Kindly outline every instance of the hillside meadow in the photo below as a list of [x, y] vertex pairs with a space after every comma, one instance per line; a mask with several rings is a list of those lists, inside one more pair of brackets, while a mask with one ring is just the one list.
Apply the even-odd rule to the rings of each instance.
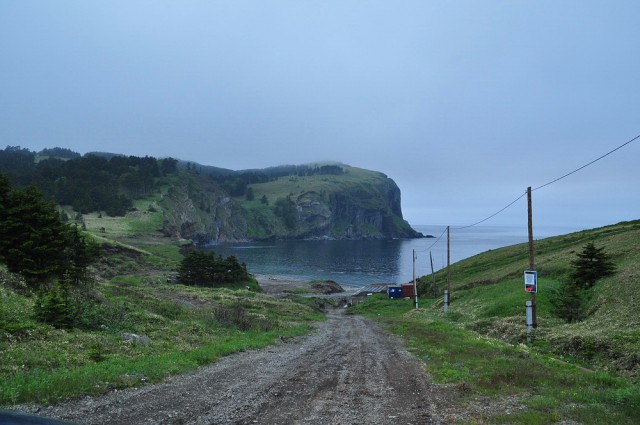
[[[181, 258], [181, 247], [191, 242], [162, 236], [163, 214], [157, 203], [162, 195], [158, 192], [134, 203], [135, 209], [120, 218], [97, 213], [86, 214], [78, 221], [100, 245], [104, 254], [100, 261], [91, 268], [92, 282], [85, 287], [83, 296], [75, 303], [78, 326], [71, 329], [58, 329], [34, 319], [34, 304], [37, 298], [21, 278], [0, 267], [0, 407], [20, 403], [51, 403], [73, 397], [101, 394], [110, 390], [158, 382], [167, 376], [192, 370], [231, 353], [258, 348], [309, 332], [314, 322], [325, 318], [313, 303], [299, 297], [292, 299], [277, 299], [261, 294], [255, 279], [220, 288], [202, 288], [185, 286], [173, 282]], [[67, 214], [73, 219], [78, 216], [67, 206]]]
[[[443, 297], [431, 298], [432, 276], [420, 277], [420, 309], [414, 309], [411, 301], [388, 300], [383, 296], [376, 296], [353, 308], [353, 312], [370, 316], [407, 340], [408, 348], [423, 361], [427, 371], [443, 390], [449, 391], [452, 404], [450, 418], [453, 423], [498, 423], [521, 424], [574, 423], [588, 424], [609, 423], [640, 424], [640, 327], [638, 285], [640, 278], [640, 220], [534, 241], [536, 269], [539, 273], [537, 304], [538, 325], [532, 342], [527, 342], [525, 319], [525, 303], [530, 297], [524, 290], [523, 271], [529, 268], [528, 245], [524, 244], [489, 251], [454, 264], [451, 268], [451, 303], [449, 313], [443, 313]], [[585, 320], [568, 324], [555, 316], [551, 302], [554, 291], [571, 271], [571, 262], [589, 241], [610, 254], [617, 269], [614, 274], [599, 281], [586, 293]], [[441, 292], [446, 287], [447, 276], [444, 270], [436, 273], [436, 282]]]
[[[534, 241], [534, 257], [539, 279], [537, 298], [538, 327], [535, 331], [534, 346], [570, 358], [591, 368], [610, 371], [636, 379], [640, 376], [640, 296], [637, 291], [640, 280], [640, 220]], [[484, 253], [451, 265], [451, 308], [448, 318], [469, 329], [513, 343], [520, 343], [526, 341], [525, 314], [525, 303], [530, 297], [524, 290], [523, 270], [529, 269], [528, 244], [521, 244]], [[589, 242], [605, 249], [616, 267], [615, 273], [598, 281], [594, 287], [583, 292], [586, 298], [583, 308], [587, 318], [577, 323], [566, 323], [553, 314], [552, 298], [555, 291], [571, 272], [571, 263]], [[445, 270], [435, 275], [442, 289], [446, 283]], [[440, 314], [442, 304], [440, 299], [429, 308], [434, 313]], [[419, 282], [425, 290], [431, 282], [431, 278], [423, 277]]]
[[100, 283], [92, 289], [92, 301], [84, 300], [80, 305], [80, 326], [73, 329], [57, 329], [32, 319], [35, 297], [15, 289], [21, 284], [2, 270], [0, 277], [0, 406], [26, 402], [49, 403], [72, 397], [98, 394], [114, 389], [156, 382], [169, 375], [189, 371], [234, 352], [258, 348], [310, 331], [312, 322], [323, 319], [322, 313], [311, 307], [288, 299], [280, 300], [260, 294], [255, 285], [252, 289], [200, 288], [168, 283], [163, 275], [118, 276]]

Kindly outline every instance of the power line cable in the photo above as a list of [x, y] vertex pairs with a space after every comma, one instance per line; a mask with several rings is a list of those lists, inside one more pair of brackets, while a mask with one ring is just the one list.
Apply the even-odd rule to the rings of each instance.
[[417, 251], [416, 249], [416, 252], [425, 252], [431, 250], [431, 248], [437, 244], [444, 234], [446, 232], [447, 228], [445, 226], [445, 228], [438, 238], [427, 248], [423, 250]]
[[640, 134], [625, 143], [612, 150], [590, 162], [562, 176], [542, 185], [537, 187], [531, 190], [534, 191], [543, 188], [550, 185], [571, 175], [581, 170], [615, 152], [625, 146], [640, 138]]
[[[531, 190], [534, 191], [543, 188], [559, 181], [591, 165], [595, 163], [620, 149], [629, 144], [640, 138], [640, 135], [638, 135], [633, 138], [612, 150], [599, 157], [588, 163], [564, 175], [546, 183]], [[458, 230], [473, 227], [482, 223], [494, 217], [502, 212], [511, 206], [528, 193], [526, 191], [513, 201], [495, 213], [489, 216], [484, 219], [472, 224], [466, 226], [456, 227], [452, 229]]]
[[514, 204], [524, 196], [525, 196], [527, 192], [526, 191], [518, 197], [507, 205], [495, 213], [475, 223], [466, 226], [454, 227], [453, 229], [457, 230], [464, 229], [476, 226], [494, 217], [502, 212]]

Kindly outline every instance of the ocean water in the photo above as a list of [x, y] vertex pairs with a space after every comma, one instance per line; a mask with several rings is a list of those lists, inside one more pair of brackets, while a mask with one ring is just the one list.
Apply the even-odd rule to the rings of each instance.
[[[429, 255], [431, 253], [436, 271], [447, 266], [447, 243], [446, 226], [428, 225], [415, 225], [416, 230], [433, 238], [362, 241], [342, 240], [320, 240], [286, 241], [213, 245], [209, 249], [225, 257], [232, 255], [247, 264], [248, 271], [253, 274], [278, 276], [307, 280], [330, 279], [342, 284], [363, 286], [372, 283], [404, 283], [412, 281], [413, 275], [412, 251], [416, 251], [416, 277], [431, 274]], [[477, 226], [464, 229], [450, 228], [451, 263], [455, 262], [492, 249], [527, 242], [528, 236], [526, 227], [489, 226]], [[534, 229], [534, 239], [568, 233], [577, 230], [568, 228]]]

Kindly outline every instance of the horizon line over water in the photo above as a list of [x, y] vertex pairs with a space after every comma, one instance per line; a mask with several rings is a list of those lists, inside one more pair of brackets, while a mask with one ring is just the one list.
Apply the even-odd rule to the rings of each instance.
[[[412, 252], [416, 250], [416, 278], [432, 273], [428, 254], [431, 253], [436, 271], [446, 267], [446, 253], [447, 247], [446, 226], [430, 225], [414, 225], [414, 229], [426, 235], [443, 236], [438, 240], [431, 238], [383, 240], [306, 240], [220, 244], [209, 247], [218, 255], [227, 256], [232, 255], [247, 264], [248, 271], [253, 274], [292, 278], [303, 280], [333, 280], [341, 284], [362, 286], [372, 283], [406, 283], [412, 281], [413, 275]], [[483, 252], [528, 241], [527, 226], [477, 226], [461, 229], [451, 226], [451, 264]], [[582, 230], [565, 226], [538, 228], [534, 228], [534, 240]]]
[[[478, 226], [458, 228], [450, 225], [450, 248], [451, 264], [487, 251], [504, 247], [528, 242], [528, 230], [527, 226], [476, 225]], [[429, 263], [429, 252], [433, 257], [435, 272], [446, 267], [447, 245], [446, 225], [416, 225], [412, 227], [425, 235], [432, 235], [435, 239], [417, 239], [418, 243], [410, 243], [415, 246], [410, 248], [416, 250], [416, 277], [431, 274], [431, 265], [427, 263], [428, 271], [423, 262]], [[533, 231], [534, 241], [546, 238], [580, 231], [585, 229], [575, 226], [534, 226]], [[411, 253], [408, 258], [411, 260]]]

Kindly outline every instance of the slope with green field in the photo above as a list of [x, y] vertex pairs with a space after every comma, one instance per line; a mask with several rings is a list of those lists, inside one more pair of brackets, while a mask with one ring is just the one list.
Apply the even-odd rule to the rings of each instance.
[[[440, 410], [449, 423], [568, 424], [640, 424], [640, 298], [637, 290], [640, 280], [640, 220], [534, 241], [536, 269], [539, 273], [537, 300], [538, 325], [531, 343], [526, 340], [525, 303], [530, 297], [524, 290], [523, 271], [529, 268], [528, 243], [489, 251], [451, 265], [451, 286], [452, 300], [448, 314], [444, 313], [442, 293], [447, 281], [446, 269], [435, 273], [439, 296], [433, 297], [432, 276], [420, 277], [420, 309], [415, 309], [411, 300], [389, 300], [383, 295], [376, 295], [351, 308], [349, 312], [366, 315], [384, 324], [385, 328], [404, 338], [410, 351], [422, 360], [425, 369], [447, 402]], [[616, 268], [615, 274], [601, 279], [583, 293], [582, 320], [569, 323], [555, 315], [552, 299], [573, 270], [571, 264], [591, 241], [609, 254]]]
[[[538, 327], [535, 331], [534, 347], [566, 358], [591, 369], [607, 370], [636, 379], [640, 376], [640, 274], [640, 221], [632, 221], [585, 231], [534, 241], [535, 262], [539, 277], [537, 304]], [[429, 305], [429, 310], [472, 330], [516, 344], [526, 341], [525, 304], [530, 295], [524, 292], [523, 271], [529, 268], [528, 244], [521, 244], [490, 251], [451, 265], [451, 310], [445, 317], [441, 298]], [[571, 264], [589, 241], [602, 248], [610, 255], [616, 267], [615, 273], [596, 282], [593, 288], [582, 291], [584, 320], [568, 323], [555, 315], [552, 298], [558, 296], [556, 291], [571, 273]], [[420, 279], [421, 292], [426, 296], [431, 290], [431, 275]], [[437, 282], [442, 290], [446, 284], [446, 269], [436, 273]]]
[[412, 238], [420, 236], [402, 217], [399, 189], [393, 180], [381, 173], [340, 164], [342, 172], [338, 174], [293, 175], [278, 178], [267, 182], [248, 185], [253, 194], [251, 201], [243, 197], [234, 198], [246, 212], [247, 228], [247, 237], [254, 239], [260, 239], [276, 237], [289, 238], [301, 238], [324, 237], [341, 239], [346, 238]]

